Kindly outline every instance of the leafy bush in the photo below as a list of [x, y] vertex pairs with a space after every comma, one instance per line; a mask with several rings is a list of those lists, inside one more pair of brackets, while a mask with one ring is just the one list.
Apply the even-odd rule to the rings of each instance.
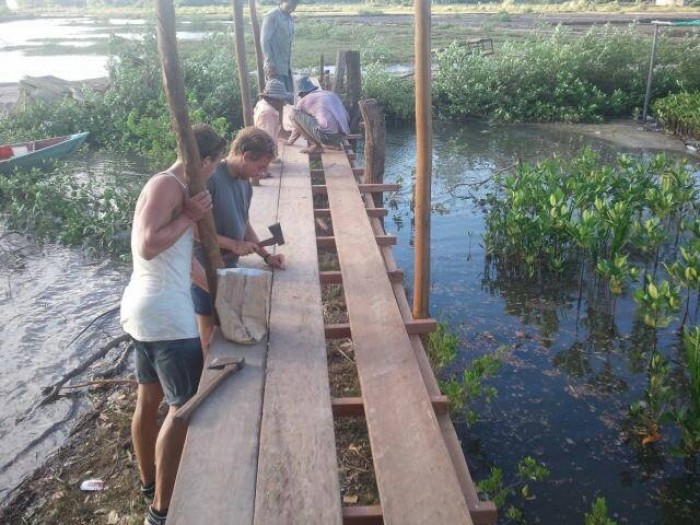
[[[608, 25], [592, 28], [580, 39], [561, 26], [551, 35], [537, 35], [529, 44], [506, 42], [494, 55], [484, 56], [471, 53], [467, 48], [454, 44], [437, 55], [438, 72], [434, 84], [435, 105], [438, 112], [446, 117], [487, 117], [507, 121], [594, 121], [606, 117], [627, 115], [643, 104], [650, 48], [649, 38], [641, 35], [634, 25], [622, 30]], [[662, 35], [659, 42], [653, 94], [657, 96], [686, 89], [700, 89], [700, 71], [692, 57], [700, 56], [700, 36], [696, 35], [672, 44]]]
[[386, 70], [385, 66], [378, 63], [372, 63], [364, 68], [362, 74], [363, 94], [364, 98], [375, 98], [382, 104], [387, 118], [399, 121], [413, 119], [415, 114], [415, 99], [414, 84], [412, 80], [398, 78], [393, 74]]
[[655, 101], [652, 106], [655, 116], [664, 127], [674, 133], [684, 136], [700, 139], [700, 92], [692, 93], [683, 93], [675, 94]]

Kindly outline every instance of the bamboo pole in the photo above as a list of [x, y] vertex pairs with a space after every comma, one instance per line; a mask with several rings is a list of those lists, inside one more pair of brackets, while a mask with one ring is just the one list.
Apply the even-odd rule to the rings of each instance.
[[415, 0], [415, 73], [416, 85], [415, 89], [416, 119], [416, 147], [417, 151], [416, 166], [415, 201], [415, 257], [413, 314], [416, 319], [428, 318], [429, 304], [430, 264], [430, 234], [432, 147], [431, 116], [431, 57], [430, 53], [431, 39], [431, 9], [430, 0]]
[[260, 27], [257, 16], [256, 0], [249, 0], [249, 7], [255, 48], [258, 80], [258, 93], [261, 93], [264, 89], [265, 85], [264, 64], [264, 59], [262, 51], [260, 32]]
[[234, 39], [235, 49], [243, 112], [244, 123], [245, 127], [253, 125], [253, 112], [251, 102], [247, 63], [244, 36], [243, 0], [232, 0], [233, 4], [234, 22]]
[[[172, 125], [177, 138], [178, 154], [184, 165], [186, 177], [188, 182], [190, 195], [194, 195], [206, 189], [206, 182], [201, 175], [201, 164], [197, 144], [189, 122], [183, 76], [181, 71], [176, 41], [175, 14], [173, 0], [156, 0], [155, 5], [158, 49], [163, 71], [163, 84], [169, 107]], [[216, 286], [216, 269], [224, 266], [216, 239], [216, 232], [212, 214], [208, 212], [197, 224], [200, 240], [205, 252], [205, 268], [212, 304], [215, 300]]]
[[649, 67], [646, 90], [642, 118], [642, 124], [646, 123], [647, 114], [651, 96], [651, 92], [653, 77], [653, 72], [657, 46], [657, 40], [659, 25], [654, 22], [654, 27], [652, 47]]

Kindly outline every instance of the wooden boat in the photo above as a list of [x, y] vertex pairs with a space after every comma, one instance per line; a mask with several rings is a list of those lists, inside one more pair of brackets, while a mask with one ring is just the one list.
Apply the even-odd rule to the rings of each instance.
[[59, 159], [72, 153], [83, 144], [90, 132], [82, 132], [70, 135], [7, 145], [0, 145], [0, 173], [9, 173], [16, 168], [30, 168], [37, 167], [46, 161]]

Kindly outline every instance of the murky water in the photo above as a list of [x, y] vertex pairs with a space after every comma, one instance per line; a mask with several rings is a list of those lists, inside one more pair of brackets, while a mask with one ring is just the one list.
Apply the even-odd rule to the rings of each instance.
[[[499, 390], [492, 404], [476, 404], [481, 421], [470, 427], [463, 423], [456, 425], [475, 479], [484, 479], [492, 466], [502, 467], [509, 484], [520, 460], [528, 455], [545, 464], [552, 473], [547, 482], [531, 484], [534, 499], [522, 505], [527, 523], [562, 524], [582, 523], [597, 495], [606, 497], [610, 515], [623, 524], [695, 523], [700, 506], [700, 476], [686, 472], [683, 460], [672, 457], [667, 443], [643, 452], [625, 442], [620, 426], [628, 405], [640, 399], [646, 384], [645, 364], [640, 365], [639, 352], [650, 345], [634, 315], [634, 302], [628, 298], [618, 303], [615, 317], [584, 300], [578, 305], [578, 282], [558, 282], [534, 285], [503, 278], [486, 265], [481, 236], [484, 230], [484, 211], [472, 200], [457, 199], [446, 189], [453, 184], [483, 182], [494, 172], [511, 165], [516, 158], [531, 162], [549, 155], [573, 156], [586, 144], [610, 159], [623, 152], [648, 157], [652, 152], [629, 151], [579, 135], [535, 127], [489, 127], [482, 124], [470, 124], [461, 129], [448, 125], [438, 125], [434, 137], [432, 200], [443, 209], [432, 214], [431, 288], [430, 315], [448, 323], [461, 339], [460, 354], [453, 368], [444, 374], [458, 373], [474, 358], [499, 349], [504, 352], [504, 365], [488, 383]], [[413, 130], [394, 131], [388, 136], [386, 181], [404, 180], [405, 186], [385, 225], [399, 235], [398, 245], [394, 250], [399, 266], [407, 270], [406, 282], [411, 288], [413, 257], [409, 206], [410, 182], [416, 159]], [[657, 333], [659, 347], [669, 348], [678, 342], [672, 327]], [[477, 188], [461, 187], [454, 193], [464, 196], [470, 189], [477, 198], [490, 187], [486, 184]], [[700, 176], [700, 162], [694, 162]]]
[[[101, 19], [87, 18], [46, 18], [0, 22], [0, 62], [3, 66], [0, 70], [0, 82], [18, 82], [24, 75], [33, 76], [53, 75], [69, 81], [103, 77], [108, 76], [105, 67], [107, 61], [106, 44], [111, 35], [130, 39], [141, 38], [146, 20], [109, 18]], [[220, 22], [214, 21], [193, 27], [192, 22], [184, 21], [178, 23], [177, 36], [179, 40], [199, 40], [212, 32], [225, 30], [230, 27], [230, 22]], [[88, 54], [85, 48], [92, 48]]]

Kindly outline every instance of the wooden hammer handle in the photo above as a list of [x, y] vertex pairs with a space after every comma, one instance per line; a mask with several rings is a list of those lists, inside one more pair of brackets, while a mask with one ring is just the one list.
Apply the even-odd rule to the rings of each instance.
[[208, 382], [204, 388], [200, 390], [182, 406], [175, 412], [174, 419], [187, 423], [196, 409], [217, 387], [225, 378], [241, 368], [241, 363], [235, 363], [223, 368], [218, 375]]

